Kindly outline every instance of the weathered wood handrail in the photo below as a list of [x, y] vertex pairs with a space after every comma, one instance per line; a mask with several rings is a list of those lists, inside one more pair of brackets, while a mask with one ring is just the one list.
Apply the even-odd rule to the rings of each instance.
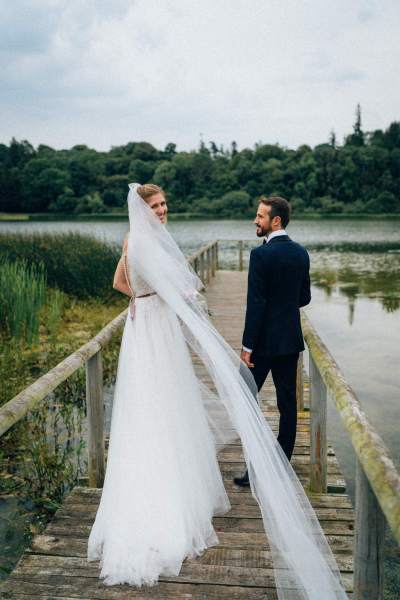
[[214, 241], [204, 245], [191, 255], [188, 257], [188, 261], [204, 283], [209, 283], [214, 275], [218, 267], [218, 241]]
[[[123, 327], [128, 309], [125, 309], [88, 342], [70, 355], [49, 371], [43, 375], [0, 408], [0, 437], [29, 412], [39, 405], [51, 392], [67, 379], [78, 369], [84, 365], [86, 366], [86, 394], [88, 433], [88, 464], [89, 486], [100, 487], [103, 481], [105, 468], [104, 459], [104, 422], [102, 357], [101, 352], [117, 331]], [[203, 246], [187, 259], [204, 283], [209, 283], [218, 266], [218, 242], [215, 241]]]
[[95, 336], [88, 342], [75, 351], [49, 371], [43, 375], [0, 408], [0, 436], [4, 434], [7, 430], [27, 414], [31, 410], [35, 408], [42, 400], [71, 375], [104, 347], [108, 343], [112, 336], [124, 323], [127, 310], [124, 310]]
[[340, 415], [358, 459], [372, 487], [396, 540], [400, 543], [400, 476], [384, 443], [367, 418], [354, 392], [346, 381], [337, 364], [315, 330], [307, 316], [302, 312], [302, 323], [305, 340], [314, 363]]
[[311, 431], [310, 448], [311, 461], [310, 490], [320, 492], [326, 491], [327, 454], [326, 449], [326, 399], [328, 394], [333, 401], [357, 456], [356, 483], [356, 523], [354, 555], [355, 559], [354, 576], [354, 597], [358, 600], [381, 599], [383, 595], [383, 555], [385, 524], [386, 520], [396, 541], [400, 544], [400, 476], [384, 443], [366, 416], [354, 392], [346, 381], [337, 364], [315, 330], [303, 310], [302, 321], [304, 336], [309, 351], [310, 363], [310, 426]]

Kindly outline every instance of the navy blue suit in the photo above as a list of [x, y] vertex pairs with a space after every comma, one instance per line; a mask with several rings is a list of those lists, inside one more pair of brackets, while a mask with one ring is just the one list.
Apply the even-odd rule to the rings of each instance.
[[277, 402], [280, 413], [280, 420], [278, 440], [289, 460], [292, 454], [295, 442], [297, 418], [296, 391], [296, 375], [299, 352], [304, 351], [304, 342], [301, 328], [300, 307], [307, 305], [311, 301], [309, 267], [310, 263], [307, 251], [299, 244], [293, 241], [286, 234], [272, 238], [268, 243], [253, 249], [250, 255], [246, 316], [242, 344], [252, 350], [251, 360], [254, 364], [252, 371], [259, 391], [264, 383], [269, 371], [271, 371], [277, 394]]

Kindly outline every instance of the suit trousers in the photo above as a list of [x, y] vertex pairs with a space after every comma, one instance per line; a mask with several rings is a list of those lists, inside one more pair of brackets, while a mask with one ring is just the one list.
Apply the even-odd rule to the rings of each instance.
[[260, 391], [270, 371], [271, 372], [276, 391], [278, 409], [280, 414], [278, 440], [289, 461], [292, 455], [295, 443], [297, 422], [296, 382], [297, 374], [297, 368], [299, 353], [277, 356], [267, 356], [259, 354], [255, 351], [251, 357], [251, 361], [255, 366], [251, 369], [257, 386], [258, 391]]

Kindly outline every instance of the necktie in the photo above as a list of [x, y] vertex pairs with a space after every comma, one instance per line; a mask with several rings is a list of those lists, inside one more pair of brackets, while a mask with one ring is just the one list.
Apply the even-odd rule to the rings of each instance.
[[267, 241], [265, 237], [263, 240], [263, 245], [267, 243]]

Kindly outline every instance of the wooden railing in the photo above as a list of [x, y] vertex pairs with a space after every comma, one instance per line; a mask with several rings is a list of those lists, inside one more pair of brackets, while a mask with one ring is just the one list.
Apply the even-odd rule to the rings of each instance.
[[378, 600], [383, 598], [383, 555], [386, 520], [396, 541], [400, 544], [400, 476], [384, 443], [367, 418], [355, 394], [347, 382], [333, 358], [303, 311], [302, 318], [303, 331], [309, 354], [310, 400], [310, 488], [312, 492], [327, 492], [327, 397], [331, 398], [340, 415], [344, 427], [349, 437], [356, 454], [356, 478], [354, 572], [354, 597], [358, 600]]
[[[88, 471], [89, 485], [93, 487], [102, 487], [105, 471], [104, 442], [104, 413], [102, 359], [102, 351], [116, 332], [120, 330], [125, 322], [127, 309], [121, 313], [88, 342], [26, 388], [0, 408], [0, 437], [31, 410], [35, 408], [57, 387], [71, 376], [76, 370], [85, 365], [86, 371], [86, 396], [88, 440]], [[192, 255], [187, 258], [205, 285], [210, 282], [218, 267], [218, 242], [213, 242], [202, 247]]]
[[216, 271], [218, 268], [218, 241], [214, 241], [203, 246], [188, 258], [188, 260], [202, 281], [206, 284], [210, 282], [212, 277], [215, 276]]

